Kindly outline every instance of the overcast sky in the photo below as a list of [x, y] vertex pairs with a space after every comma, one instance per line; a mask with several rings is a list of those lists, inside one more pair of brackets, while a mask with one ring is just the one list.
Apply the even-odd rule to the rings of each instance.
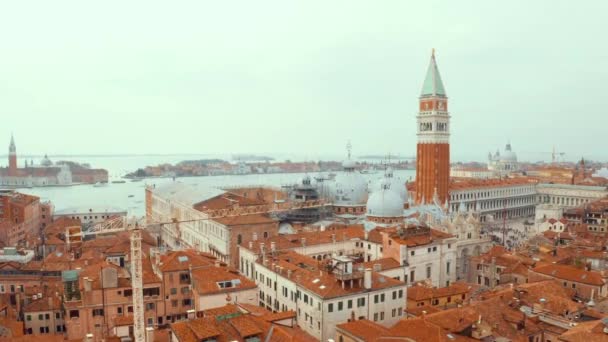
[[14, 132], [19, 153], [38, 154], [165, 153], [290, 153], [313, 157], [342, 154], [350, 138], [354, 154], [415, 154], [417, 101], [432, 48], [436, 48], [438, 65], [449, 97], [452, 120], [451, 152], [454, 160], [481, 160], [510, 140], [521, 160], [549, 159], [553, 145], [570, 159], [582, 157], [607, 159], [608, 95], [607, 1], [350, 1], [264, 1], [96, 1], [4, 1], [0, 7], [0, 146], [9, 144], [10, 132]]

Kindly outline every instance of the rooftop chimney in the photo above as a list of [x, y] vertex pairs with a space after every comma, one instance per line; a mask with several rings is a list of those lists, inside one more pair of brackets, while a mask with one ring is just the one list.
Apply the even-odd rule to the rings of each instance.
[[276, 252], [276, 243], [275, 241], [271, 241], [271, 252], [274, 253]]
[[372, 287], [372, 269], [368, 268], [366, 268], [364, 272], [364, 288], [367, 289], [371, 289]]
[[150, 327], [146, 327], [146, 341], [150, 342], [154, 341], [154, 328], [149, 326]]
[[[92, 289], [92, 281], [87, 277], [85, 277], [83, 278], [84, 282], [84, 288], [85, 292], [91, 291]], [[91, 335], [92, 337], [92, 334]]]

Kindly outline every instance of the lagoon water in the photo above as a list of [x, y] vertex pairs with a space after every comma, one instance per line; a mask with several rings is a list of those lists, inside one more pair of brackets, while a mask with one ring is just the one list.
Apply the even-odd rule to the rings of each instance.
[[[136, 183], [127, 179], [126, 183], [118, 184], [110, 183], [106, 186], [98, 187], [91, 185], [80, 185], [65, 187], [51, 187], [19, 189], [19, 191], [41, 197], [41, 200], [49, 200], [55, 205], [55, 211], [73, 207], [84, 208], [92, 208], [115, 207], [127, 210], [129, 215], [141, 216], [145, 215], [145, 186], [150, 185], [160, 185], [174, 181], [170, 178], [149, 178]], [[69, 160], [84, 163], [88, 163], [95, 168], [104, 168], [108, 170], [111, 180], [120, 180], [122, 176], [139, 168], [149, 165], [157, 165], [163, 163], [176, 163], [183, 160], [189, 160], [211, 158], [207, 155], [169, 155], [165, 156], [95, 156], [72, 158], [60, 158], [64, 160]], [[301, 173], [231, 175], [219, 176], [189, 177], [176, 178], [176, 181], [192, 184], [215, 187], [255, 185], [281, 186], [295, 184], [305, 175]], [[415, 170], [396, 170], [395, 175], [409, 181], [415, 177]], [[362, 174], [369, 182], [381, 177], [383, 172], [372, 174]]]

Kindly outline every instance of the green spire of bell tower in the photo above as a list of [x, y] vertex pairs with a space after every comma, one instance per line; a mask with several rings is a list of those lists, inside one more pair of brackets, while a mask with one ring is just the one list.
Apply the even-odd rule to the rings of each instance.
[[441, 78], [436, 62], [435, 55], [435, 51], [433, 48], [430, 62], [423, 85], [421, 93], [421, 96], [446, 96], [446, 94]]

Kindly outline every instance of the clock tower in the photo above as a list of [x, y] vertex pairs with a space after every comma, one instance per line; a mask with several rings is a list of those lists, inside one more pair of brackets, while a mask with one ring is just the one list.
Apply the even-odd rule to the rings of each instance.
[[433, 50], [419, 100], [419, 112], [417, 116], [417, 145], [416, 168], [416, 204], [424, 204], [436, 202], [441, 205], [445, 204], [448, 200], [450, 164], [449, 127], [450, 116], [448, 110], [448, 99], [437, 66], [434, 49]]

